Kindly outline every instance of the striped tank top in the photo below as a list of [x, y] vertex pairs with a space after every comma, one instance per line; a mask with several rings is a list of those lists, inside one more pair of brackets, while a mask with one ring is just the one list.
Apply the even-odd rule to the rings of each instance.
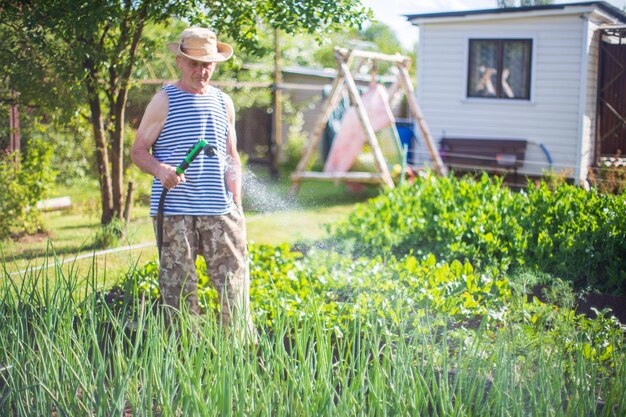
[[[233, 202], [232, 194], [227, 190], [225, 182], [225, 172], [227, 165], [226, 141], [229, 127], [224, 96], [221, 91], [211, 86], [205, 95], [198, 95], [185, 92], [172, 85], [163, 87], [169, 98], [169, 110], [163, 129], [152, 147], [152, 155], [160, 161], [173, 166], [179, 165], [184, 159], [190, 149], [196, 145], [199, 139], [203, 139], [217, 148], [216, 156], [210, 157], [201, 152], [185, 172], [186, 181], [168, 192], [164, 206], [164, 215], [222, 215], [230, 212]], [[161, 182], [155, 177], [152, 186], [150, 209], [150, 216], [156, 216], [158, 209], [159, 198], [162, 191]]]

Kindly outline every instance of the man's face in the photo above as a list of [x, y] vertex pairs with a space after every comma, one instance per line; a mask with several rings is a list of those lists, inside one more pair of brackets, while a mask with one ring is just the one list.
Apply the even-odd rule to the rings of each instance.
[[207, 63], [194, 61], [181, 56], [177, 56], [176, 61], [181, 73], [182, 80], [197, 88], [205, 86], [209, 81], [216, 67], [216, 62]]

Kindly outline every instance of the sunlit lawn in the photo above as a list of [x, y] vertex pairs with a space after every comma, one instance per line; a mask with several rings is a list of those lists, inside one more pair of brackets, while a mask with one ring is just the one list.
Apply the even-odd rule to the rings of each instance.
[[[0, 243], [1, 259], [8, 273], [17, 278], [25, 270], [49, 265], [53, 262], [69, 264], [78, 275], [87, 274], [95, 268], [100, 282], [113, 282], [127, 271], [131, 265], [141, 265], [155, 258], [157, 254], [153, 229], [148, 207], [139, 204], [132, 208], [131, 218], [126, 235], [116, 245], [106, 248], [95, 246], [94, 240], [100, 228], [99, 219], [99, 204], [97, 187], [78, 187], [74, 189], [59, 188], [51, 192], [53, 196], [69, 195], [74, 203], [72, 209], [42, 213], [43, 221], [46, 232], [35, 236], [25, 237], [17, 241], [7, 241]], [[248, 240], [257, 243], [269, 244], [292, 243], [323, 238], [326, 234], [325, 225], [335, 222], [348, 214], [356, 202], [363, 201], [373, 194], [354, 195], [346, 191], [345, 186], [328, 183], [304, 183], [296, 197], [289, 196], [290, 184], [286, 175], [278, 182], [269, 181], [262, 174], [256, 175], [249, 172], [245, 177], [244, 190], [244, 208], [246, 213]], [[93, 258], [93, 254], [107, 251]]]

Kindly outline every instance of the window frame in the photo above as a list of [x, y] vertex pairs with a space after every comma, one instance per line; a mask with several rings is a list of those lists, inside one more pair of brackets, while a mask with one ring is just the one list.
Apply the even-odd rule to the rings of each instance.
[[[535, 39], [532, 37], [493, 37], [475, 36], [467, 38], [466, 71], [466, 78], [465, 99], [472, 100], [479, 100], [483, 99], [490, 100], [503, 100], [509, 102], [531, 102], [533, 94], [533, 74], [535, 55], [535, 47], [534, 49]], [[472, 95], [470, 90], [471, 86], [470, 74], [472, 66], [472, 42], [494, 42], [496, 45], [496, 58], [498, 79], [496, 83], [496, 95], [492, 96], [476, 95]], [[506, 42], [523, 42], [529, 46], [529, 59], [527, 71], [526, 82], [527, 87], [524, 96], [514, 97], [509, 97], [502, 93], [502, 79], [504, 55], [504, 46]]]

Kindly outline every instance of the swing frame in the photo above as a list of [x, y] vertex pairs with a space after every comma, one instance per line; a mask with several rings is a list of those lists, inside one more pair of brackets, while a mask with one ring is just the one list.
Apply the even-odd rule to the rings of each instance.
[[[411, 62], [410, 58], [399, 54], [391, 55], [368, 51], [350, 50], [335, 46], [334, 55], [338, 65], [337, 76], [332, 85], [330, 93], [322, 106], [322, 110], [312, 132], [307, 146], [291, 178], [292, 183], [291, 194], [297, 193], [303, 180], [324, 181], [347, 181], [361, 183], [381, 184], [391, 189], [395, 187], [393, 180], [357, 88], [350, 66], [355, 58], [360, 58], [354, 72], [358, 73], [361, 66], [367, 61], [371, 61], [373, 70], [377, 67], [377, 61], [389, 62], [395, 64], [399, 74], [397, 79], [389, 89], [389, 101], [392, 102], [397, 94], [401, 91], [405, 94], [411, 114], [418, 126], [432, 160], [434, 171], [438, 174], [443, 176], [447, 175], [447, 169], [435, 147], [431, 134], [425, 122], [420, 108], [414, 96], [414, 90], [408, 71]], [[377, 172], [322, 172], [308, 171], [309, 165], [323, 135], [324, 129], [333, 111], [339, 103], [346, 88], [352, 105], [354, 106], [361, 124], [371, 147]]]

